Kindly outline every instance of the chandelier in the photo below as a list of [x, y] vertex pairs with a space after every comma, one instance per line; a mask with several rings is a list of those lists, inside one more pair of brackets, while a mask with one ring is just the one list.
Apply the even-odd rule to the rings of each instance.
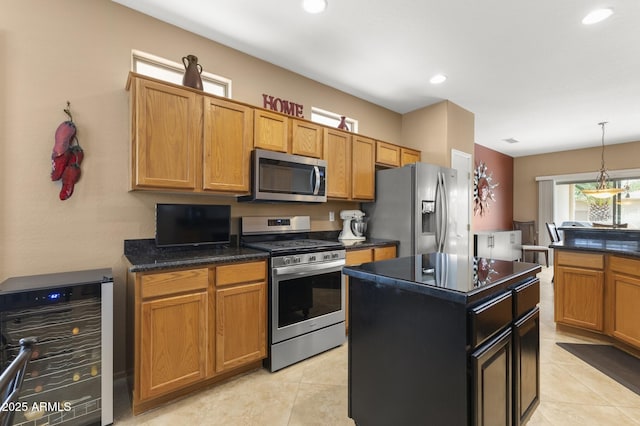
[[608, 122], [601, 122], [597, 124], [600, 125], [602, 129], [602, 142], [601, 165], [600, 171], [596, 181], [597, 185], [596, 189], [582, 189], [583, 194], [597, 198], [606, 199], [624, 191], [624, 188], [619, 188], [609, 187], [609, 176], [605, 167], [604, 154], [604, 140], [605, 126]]

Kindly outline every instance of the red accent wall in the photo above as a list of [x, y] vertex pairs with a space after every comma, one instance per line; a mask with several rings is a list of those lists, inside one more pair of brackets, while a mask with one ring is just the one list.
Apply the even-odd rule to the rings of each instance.
[[512, 229], [513, 215], [513, 166], [514, 162], [512, 157], [490, 149], [481, 145], [474, 144], [474, 166], [476, 169], [482, 160], [487, 167], [487, 174], [492, 174], [492, 184], [498, 183], [494, 190], [496, 202], [489, 201], [488, 211], [482, 216], [473, 214], [472, 221], [472, 231], [483, 231], [506, 230]]

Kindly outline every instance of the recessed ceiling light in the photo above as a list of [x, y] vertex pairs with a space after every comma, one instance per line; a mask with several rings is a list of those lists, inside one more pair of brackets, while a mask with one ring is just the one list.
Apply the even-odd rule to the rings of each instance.
[[433, 76], [432, 76], [430, 80], [429, 80], [431, 84], [440, 84], [447, 80], [447, 78], [445, 75], [441, 74], [437, 74]]
[[307, 12], [313, 14], [321, 13], [326, 9], [327, 5], [327, 0], [303, 0], [303, 9]]
[[610, 17], [613, 13], [613, 8], [603, 8], [594, 10], [589, 13], [581, 20], [584, 25], [591, 25], [602, 21]]

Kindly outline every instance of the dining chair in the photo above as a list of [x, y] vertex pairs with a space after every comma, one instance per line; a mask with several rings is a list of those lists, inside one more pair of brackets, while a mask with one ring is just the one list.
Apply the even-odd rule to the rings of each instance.
[[534, 262], [538, 264], [538, 254], [543, 253], [545, 257], [545, 263], [548, 268], [549, 264], [549, 247], [538, 245], [538, 241], [535, 221], [513, 221], [513, 230], [520, 230], [522, 234], [521, 247], [522, 257], [522, 261], [526, 261], [526, 254], [532, 252]]
[[551, 223], [546, 222], [546, 226], [552, 243], [559, 242], [561, 239], [558, 231], [555, 222], [551, 222]]

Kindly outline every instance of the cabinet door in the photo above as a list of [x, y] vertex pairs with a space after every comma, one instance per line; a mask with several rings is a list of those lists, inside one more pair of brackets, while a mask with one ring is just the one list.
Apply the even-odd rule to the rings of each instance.
[[207, 292], [176, 296], [146, 301], [141, 304], [140, 360], [140, 399], [152, 398], [181, 388], [204, 379], [206, 374], [206, 355], [208, 328], [207, 323]]
[[396, 167], [400, 166], [401, 161], [400, 158], [400, 148], [399, 146], [380, 141], [376, 141], [376, 163], [389, 166]]
[[473, 353], [471, 359], [473, 374], [472, 402], [474, 411], [475, 425], [512, 425], [512, 342], [511, 329], [507, 330]]
[[204, 97], [204, 127], [203, 186], [205, 190], [211, 190], [238, 193], [247, 193], [250, 188], [250, 156], [253, 138], [253, 110], [249, 107], [218, 99]]
[[400, 151], [401, 161], [401, 166], [418, 162], [420, 162], [421, 158], [421, 152], [419, 151], [401, 147]]
[[322, 158], [323, 154], [323, 127], [309, 122], [293, 119], [291, 121], [291, 153], [293, 154], [317, 158]]
[[375, 196], [375, 140], [360, 136], [354, 135], [352, 142], [352, 185], [351, 198], [355, 200], [373, 200]]
[[216, 371], [221, 372], [265, 358], [266, 354], [266, 282], [249, 284], [222, 288], [216, 290]]
[[269, 112], [264, 110], [256, 109], [254, 112], [254, 147], [274, 151], [285, 152], [289, 152], [288, 127], [288, 117], [282, 115]]
[[[613, 336], [640, 349], [640, 309], [640, 277], [634, 276], [630, 276], [613, 272], [610, 281], [613, 319], [612, 324], [612, 332]], [[640, 275], [640, 269], [636, 269], [635, 273]], [[635, 261], [636, 268], [640, 262]]]
[[327, 196], [331, 198], [337, 198], [346, 199], [350, 198], [351, 193], [351, 134], [334, 129], [324, 128], [324, 158], [327, 162], [327, 175], [326, 180]]
[[131, 169], [132, 188], [186, 189], [193, 190], [197, 187], [198, 177], [197, 165], [201, 147], [201, 127], [200, 118], [202, 114], [199, 96], [193, 92], [141, 79], [135, 79], [132, 94], [132, 165]]
[[554, 285], [555, 303], [555, 321], [566, 324], [602, 332], [604, 320], [604, 271], [598, 270], [563, 266], [559, 266], [554, 270], [555, 281]]
[[539, 309], [536, 307], [514, 324], [514, 425], [524, 425], [540, 402], [540, 359], [539, 336], [540, 323], [539, 316]]

